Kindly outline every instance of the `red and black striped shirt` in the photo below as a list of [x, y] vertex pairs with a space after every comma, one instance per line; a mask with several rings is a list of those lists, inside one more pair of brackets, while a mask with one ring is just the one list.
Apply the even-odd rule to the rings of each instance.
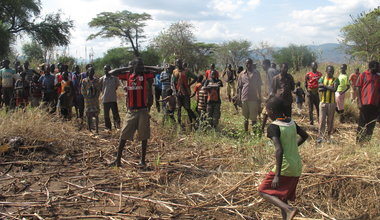
[[118, 76], [120, 80], [124, 80], [126, 81], [126, 85], [124, 88], [126, 92], [126, 101], [128, 109], [138, 109], [147, 108], [148, 96], [148, 91], [149, 84], [148, 80], [154, 78], [154, 74], [152, 73], [137, 74], [126, 72], [128, 73], [120, 74]]
[[360, 89], [361, 95], [361, 99], [362, 105], [373, 105], [378, 106], [380, 103], [380, 73], [373, 74], [368, 70], [367, 70], [360, 74], [360, 75], [357, 80], [356, 85]]

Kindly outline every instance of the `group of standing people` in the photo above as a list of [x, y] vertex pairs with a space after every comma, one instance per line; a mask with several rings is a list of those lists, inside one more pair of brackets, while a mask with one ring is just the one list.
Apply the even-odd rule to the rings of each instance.
[[[278, 71], [276, 65], [268, 60], [263, 61], [263, 68], [266, 73], [268, 85], [268, 97], [265, 102], [265, 108], [262, 108], [263, 98], [261, 88], [263, 84], [257, 65], [249, 57], [245, 62], [245, 68], [239, 67], [236, 72], [229, 64], [221, 76], [213, 64], [204, 74], [197, 76], [188, 69], [187, 64], [180, 59], [176, 60], [175, 66], [167, 64], [162, 72], [158, 67], [145, 66], [141, 58], [135, 58], [127, 67], [115, 69], [106, 64], [103, 69], [104, 75], [98, 79], [95, 75], [95, 70], [92, 65], [86, 65], [86, 71], [81, 73], [79, 66], [75, 66], [73, 72], [68, 72], [68, 65], [62, 64], [55, 68], [54, 63], [48, 67], [41, 65], [39, 73], [28, 68], [27, 61], [22, 68], [16, 67], [17, 72], [9, 67], [9, 60], [4, 60], [0, 71], [1, 99], [7, 109], [12, 108], [13, 99], [16, 106], [24, 108], [29, 102], [30, 97], [32, 107], [40, 106], [40, 100], [51, 113], [58, 107], [63, 118], [70, 119], [73, 106], [79, 119], [86, 113], [88, 121], [88, 129], [92, 130], [92, 118], [96, 120], [96, 131], [98, 132], [99, 97], [103, 102], [105, 126], [108, 130], [112, 128], [109, 112], [112, 110], [115, 128], [120, 128], [120, 119], [117, 102], [117, 90], [122, 84], [125, 92], [127, 112], [124, 124], [121, 129], [116, 159], [111, 165], [121, 166], [122, 155], [127, 142], [133, 140], [137, 131], [137, 140], [141, 141], [141, 156], [139, 166], [146, 167], [146, 155], [150, 133], [150, 110], [155, 99], [157, 111], [164, 111], [164, 121], [168, 118], [175, 122], [174, 114], [177, 110], [177, 122], [182, 125], [181, 114], [182, 107], [186, 110], [191, 126], [195, 122], [205, 122], [213, 128], [218, 126], [221, 115], [221, 89], [223, 82], [219, 77], [226, 78], [228, 100], [236, 106], [241, 106], [244, 119], [244, 130], [248, 131], [250, 122], [255, 132], [259, 114], [264, 111], [263, 126], [268, 116], [273, 122], [267, 127], [267, 135], [274, 143], [276, 150], [276, 165], [267, 175], [259, 187], [260, 196], [280, 208], [283, 219], [292, 219], [298, 212], [286, 202], [295, 199], [296, 189], [302, 170], [302, 164], [298, 148], [308, 138], [308, 134], [291, 119], [294, 93], [299, 111], [307, 98], [310, 124], [314, 125], [313, 108], [317, 113], [319, 129], [317, 143], [329, 138], [333, 132], [334, 116], [336, 111], [340, 116], [340, 121], [344, 123], [344, 101], [348, 90], [352, 88], [351, 99], [357, 102], [360, 111], [357, 132], [357, 142], [361, 143], [370, 139], [380, 112], [380, 64], [376, 61], [371, 61], [368, 65], [368, 69], [361, 73], [358, 68], [348, 77], [346, 64], [341, 65], [339, 77], [334, 76], [335, 71], [332, 65], [327, 66], [325, 75], [318, 71], [318, 65], [315, 61], [311, 65], [311, 71], [305, 74], [305, 92], [301, 87], [301, 82], [295, 83], [292, 75], [288, 73], [288, 64], [282, 63]], [[191, 99], [194, 95], [196, 99], [196, 112], [191, 109]], [[191, 87], [195, 83], [193, 94], [191, 94]]]
[[89, 129], [91, 129], [91, 120], [94, 116], [98, 121], [99, 107], [99, 97], [101, 97], [104, 109], [104, 116], [105, 126], [108, 130], [112, 128], [109, 112], [112, 110], [115, 128], [120, 128], [120, 118], [117, 105], [117, 96], [116, 92], [120, 84], [119, 79], [107, 73], [112, 69], [108, 64], [104, 68], [104, 76], [100, 77], [99, 79], [95, 77], [95, 68], [90, 64], [86, 65], [86, 71], [81, 73], [79, 64], [75, 66], [72, 72], [68, 71], [69, 67], [65, 64], [53, 64], [49, 65], [41, 64], [38, 72], [29, 68], [29, 63], [27, 60], [23, 66], [15, 66], [15, 69], [10, 68], [10, 60], [3, 60], [0, 72], [0, 85], [1, 89], [0, 100], [1, 105], [4, 105], [7, 111], [14, 108], [25, 108], [30, 102], [31, 107], [41, 107], [46, 109], [50, 113], [55, 113], [59, 108], [59, 114], [65, 119], [70, 120], [73, 114], [71, 109], [75, 108], [76, 116], [82, 120], [85, 114], [89, 123]]

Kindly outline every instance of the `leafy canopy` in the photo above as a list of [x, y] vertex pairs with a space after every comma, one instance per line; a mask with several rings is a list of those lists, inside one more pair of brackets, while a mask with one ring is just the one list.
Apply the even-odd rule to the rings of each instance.
[[357, 58], [363, 61], [380, 60], [380, 7], [379, 7], [367, 13], [362, 13], [355, 17], [351, 16], [352, 20], [352, 23], [345, 26], [341, 29], [343, 39], [341, 42], [346, 48], [348, 53]]
[[290, 44], [289, 46], [281, 49], [275, 52], [274, 51], [273, 57], [276, 63], [280, 64], [284, 63], [288, 63], [289, 67], [293, 68], [297, 71], [299, 71], [301, 67], [305, 67], [311, 64], [317, 58], [314, 52], [310, 50], [307, 46], [301, 45]]
[[116, 37], [121, 39], [130, 44], [134, 52], [135, 56], [139, 56], [139, 44], [141, 39], [146, 38], [143, 34], [144, 30], [142, 29], [146, 26], [145, 21], [152, 19], [150, 14], [144, 13], [141, 14], [137, 13], [133, 13], [129, 11], [125, 10], [124, 11], [112, 12], [103, 12], [99, 14], [88, 23], [90, 27], [101, 29], [94, 34], [92, 34], [88, 37], [88, 41], [98, 37], [107, 38], [111, 38]]
[[40, 18], [41, 8], [41, 4], [40, 0], [0, 0], [0, 17], [1, 47], [0, 56], [5, 56], [9, 51], [10, 46], [17, 34], [26, 34], [32, 37], [32, 39], [43, 45], [44, 47], [51, 48], [55, 46], [65, 46], [69, 44], [70, 40], [70, 31], [73, 27], [73, 20], [63, 20], [61, 17], [61, 12], [46, 15], [44, 18]]

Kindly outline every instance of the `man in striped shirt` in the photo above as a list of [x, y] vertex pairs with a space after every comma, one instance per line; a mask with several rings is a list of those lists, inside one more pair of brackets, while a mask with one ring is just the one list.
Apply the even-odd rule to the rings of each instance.
[[[124, 88], [126, 91], [127, 101], [126, 99], [128, 111], [126, 115], [125, 123], [121, 131], [120, 139], [118, 147], [117, 157], [112, 165], [121, 166], [121, 161], [122, 153], [127, 141], [132, 141], [136, 130], [138, 133], [138, 140], [142, 142], [141, 159], [139, 165], [143, 168], [146, 166], [145, 159], [147, 147], [147, 141], [150, 137], [150, 118], [148, 106], [148, 96], [151, 96], [152, 90], [149, 90], [150, 82], [148, 81], [154, 78], [154, 73], [144, 73], [144, 66], [142, 58], [136, 58], [132, 63], [132, 69], [121, 77], [126, 81], [126, 85]], [[111, 74], [117, 70], [110, 71]]]
[[339, 84], [339, 79], [334, 77], [333, 78], [334, 71], [334, 67], [330, 65], [326, 67], [327, 76], [321, 77], [318, 82], [320, 86], [318, 86], [320, 94], [321, 101], [319, 105], [319, 113], [320, 111], [319, 120], [319, 132], [317, 142], [321, 143], [325, 137], [326, 129], [326, 119], [327, 121], [327, 129], [328, 137], [330, 137], [333, 131], [334, 121], [334, 116], [336, 105], [335, 97], [335, 93]]
[[379, 63], [376, 61], [371, 61], [369, 64], [369, 69], [360, 74], [356, 83], [356, 87], [358, 88], [358, 103], [360, 112], [357, 131], [357, 138], [356, 140], [358, 143], [370, 140], [374, 129], [376, 124], [376, 120], [379, 114], [380, 100], [380, 78]]

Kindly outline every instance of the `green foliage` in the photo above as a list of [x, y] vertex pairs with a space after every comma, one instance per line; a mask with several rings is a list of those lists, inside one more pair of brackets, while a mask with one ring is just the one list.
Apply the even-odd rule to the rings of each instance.
[[5, 25], [0, 21], [0, 56], [1, 59], [6, 57], [5, 56], [9, 53], [10, 50], [10, 47], [11, 37], [9, 33], [6, 29]]
[[31, 25], [30, 32], [34, 39], [46, 48], [51, 48], [55, 46], [67, 46], [70, 42], [70, 31], [73, 27], [73, 21], [69, 20], [63, 21], [59, 12], [58, 14], [47, 14], [43, 21], [39, 23]]
[[290, 44], [289, 46], [281, 49], [277, 51], [273, 54], [273, 57], [276, 63], [280, 64], [284, 63], [288, 63], [289, 67], [294, 69], [297, 71], [299, 71], [301, 67], [305, 67], [311, 64], [311, 62], [315, 61], [317, 57], [316, 56], [312, 51], [305, 46], [304, 45], [300, 45]]
[[73, 20], [62, 20], [60, 11], [59, 13], [46, 15], [44, 19], [40, 22], [39, 20], [39, 16], [41, 12], [41, 4], [40, 0], [2, 0], [0, 3], [0, 24], [2, 24], [0, 29], [1, 35], [1, 53], [3, 54], [9, 52], [9, 48], [13, 37], [17, 34], [26, 33], [45, 47], [50, 48], [56, 46], [65, 46], [69, 44], [70, 36], [70, 31], [73, 27]]
[[112, 68], [117, 68], [123, 66], [127, 66], [129, 61], [131, 61], [134, 57], [133, 52], [132, 52], [125, 47], [118, 47], [120, 48], [115, 48], [109, 49], [106, 53], [103, 58], [99, 58], [94, 61], [94, 65], [97, 70], [102, 69], [103, 69], [103, 66], [107, 64], [111, 65]]
[[163, 30], [153, 41], [154, 46], [158, 49], [162, 59], [166, 60], [166, 62], [174, 62], [174, 58], [180, 58], [186, 61], [191, 59], [191, 51], [193, 50], [193, 46], [195, 42], [195, 37], [193, 32], [194, 26], [190, 23], [182, 21], [171, 24], [167, 30]]
[[24, 44], [22, 47], [22, 49], [23, 53], [27, 60], [34, 60], [37, 62], [42, 62], [44, 58], [44, 51], [40, 44], [39, 45], [36, 41], [32, 41], [32, 42]]
[[217, 47], [215, 53], [216, 60], [224, 67], [226, 68], [227, 64], [231, 64], [235, 67], [238, 67], [239, 65], [243, 65], [244, 60], [250, 57], [252, 43], [246, 40], [233, 40], [231, 41], [224, 42]]
[[76, 62], [76, 59], [75, 58], [70, 56], [62, 55], [63, 56], [59, 56], [57, 60], [58, 63], [61, 63], [69, 65], [69, 71], [70, 69], [71, 68], [72, 68]]
[[174, 63], [175, 59], [180, 58], [184, 60], [184, 62], [188, 63], [190, 68], [191, 68], [196, 72], [207, 67], [210, 63], [214, 61], [213, 53], [217, 45], [212, 43], [196, 42], [195, 37], [193, 32], [194, 26], [190, 23], [181, 21], [171, 24], [167, 30], [162, 31], [153, 41], [153, 47], [157, 48], [159, 54], [162, 60], [169, 63]]
[[346, 46], [348, 53], [362, 61], [380, 60], [380, 7], [379, 7], [367, 13], [361, 13], [355, 18], [351, 16], [352, 20], [352, 23], [343, 27], [341, 30], [343, 39], [341, 43]]
[[191, 59], [189, 62], [190, 64], [194, 64], [194, 69], [197, 73], [199, 70], [206, 69], [211, 63], [215, 63], [215, 59], [214, 52], [217, 47], [217, 45], [212, 43], [196, 42], [198, 43], [194, 43], [193, 51]]
[[137, 13], [133, 13], [129, 11], [125, 10], [124, 11], [112, 12], [103, 12], [99, 14], [89, 22], [89, 26], [95, 28], [101, 28], [98, 32], [89, 36], [88, 39], [93, 39], [97, 37], [107, 38], [111, 38], [116, 37], [126, 41], [130, 44], [134, 52], [135, 56], [139, 56], [139, 41], [146, 36], [143, 35], [143, 28], [146, 26], [144, 22], [151, 19], [151, 15], [144, 13], [141, 14]]
[[152, 47], [148, 47], [146, 50], [142, 51], [140, 56], [143, 60], [145, 65], [156, 66], [156, 65], [160, 65], [160, 57], [158, 51]]

